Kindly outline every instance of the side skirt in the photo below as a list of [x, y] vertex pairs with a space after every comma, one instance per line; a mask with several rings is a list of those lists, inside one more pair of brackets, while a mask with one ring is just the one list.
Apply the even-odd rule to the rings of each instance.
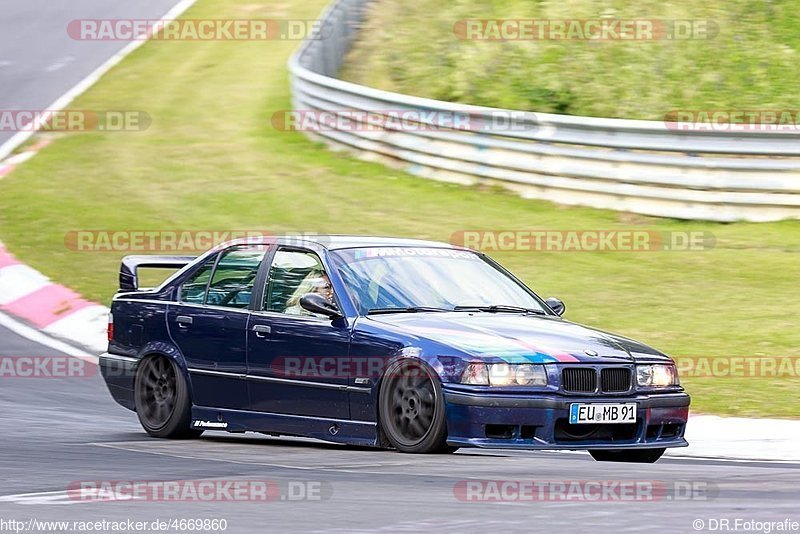
[[313, 438], [332, 442], [363, 446], [377, 447], [377, 424], [373, 422], [345, 420], [238, 410], [196, 406], [192, 406], [192, 428], [233, 432], [261, 432]]

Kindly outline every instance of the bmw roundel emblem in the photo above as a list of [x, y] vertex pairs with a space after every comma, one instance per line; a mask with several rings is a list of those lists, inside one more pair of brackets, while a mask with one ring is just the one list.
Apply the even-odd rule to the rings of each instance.
[[595, 357], [599, 355], [598, 354], [596, 351], [589, 349], [584, 350], [585, 354], [591, 357]]

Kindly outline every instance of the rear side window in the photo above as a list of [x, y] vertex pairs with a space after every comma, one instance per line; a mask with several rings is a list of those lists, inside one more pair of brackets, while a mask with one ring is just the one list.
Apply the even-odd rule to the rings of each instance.
[[206, 291], [213, 267], [217, 256], [215, 255], [208, 260], [188, 279], [184, 283], [181, 287], [180, 298], [182, 302], [201, 304], [204, 303]]
[[225, 252], [219, 260], [210, 283], [205, 304], [235, 308], [247, 308], [250, 303], [254, 282], [266, 251], [266, 247], [258, 246], [251, 247], [235, 248]]

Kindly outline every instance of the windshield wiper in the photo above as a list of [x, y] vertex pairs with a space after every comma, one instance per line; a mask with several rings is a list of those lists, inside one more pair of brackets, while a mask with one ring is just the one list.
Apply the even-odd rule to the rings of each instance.
[[547, 313], [543, 310], [510, 305], [463, 305], [459, 306], [455, 306], [454, 311], [460, 311], [465, 310], [470, 311], [501, 312], [522, 313], [526, 313], [538, 315], [547, 315]]
[[374, 308], [369, 310], [367, 314], [404, 313], [429, 312], [445, 312], [454, 311], [451, 309], [422, 306], [412, 306], [410, 307], [379, 308]]

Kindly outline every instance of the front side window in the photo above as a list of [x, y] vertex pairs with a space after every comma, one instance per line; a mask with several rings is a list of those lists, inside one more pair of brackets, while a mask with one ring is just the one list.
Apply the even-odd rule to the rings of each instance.
[[461, 250], [413, 247], [378, 247], [359, 249], [346, 249], [334, 251], [331, 255], [348, 290], [363, 315], [373, 309], [387, 309], [417, 307], [433, 307], [443, 309], [453, 309], [458, 306], [513, 306], [544, 311], [541, 302], [520, 284], [473, 252]]
[[202, 304], [205, 300], [206, 291], [208, 284], [216, 259], [216, 255], [212, 255], [197, 271], [185, 281], [181, 287], [180, 296], [180, 301], [189, 303]]
[[209, 286], [208, 293], [205, 303], [211, 305], [235, 308], [248, 308], [251, 298], [253, 288], [260, 264], [264, 257], [266, 250], [263, 246], [245, 246], [243, 247], [236, 247], [223, 253], [215, 269]]
[[264, 310], [294, 315], [315, 316], [300, 306], [300, 298], [309, 293], [317, 293], [323, 295], [330, 301], [335, 301], [330, 281], [318, 256], [311, 252], [287, 250], [278, 250], [275, 255], [269, 274], [263, 305]]

